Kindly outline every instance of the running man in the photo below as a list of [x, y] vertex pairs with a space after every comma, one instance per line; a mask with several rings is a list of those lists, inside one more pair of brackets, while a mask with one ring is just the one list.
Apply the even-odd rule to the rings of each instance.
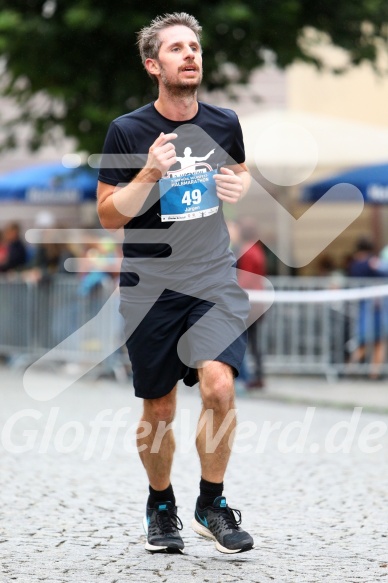
[[[222, 210], [223, 202], [236, 203], [247, 190], [250, 180], [245, 158], [241, 128], [235, 112], [197, 101], [197, 90], [202, 80], [201, 27], [195, 18], [185, 13], [175, 13], [158, 17], [138, 33], [138, 43], [143, 64], [148, 74], [158, 85], [158, 97], [156, 101], [112, 121], [104, 145], [104, 154], [139, 154], [139, 168], [112, 168], [102, 162], [98, 186], [98, 213], [103, 228], [115, 230], [124, 227], [125, 234], [123, 266], [120, 279], [121, 311], [127, 326], [127, 348], [132, 364], [135, 395], [143, 399], [144, 408], [137, 435], [138, 451], [149, 480], [149, 489], [144, 526], [147, 535], [146, 550], [153, 552], [183, 552], [182, 524], [178, 516], [171, 475], [175, 443], [172, 430], [166, 431], [157, 448], [151, 451], [161, 422], [171, 423], [175, 416], [178, 380], [182, 379], [186, 385], [193, 386], [199, 381], [202, 408], [196, 442], [201, 468], [201, 476], [192, 527], [199, 534], [215, 541], [216, 548], [222, 553], [236, 553], [253, 549], [253, 538], [240, 527], [242, 513], [229, 507], [223, 494], [225, 473], [229, 460], [236, 423], [234, 396], [234, 377], [238, 375], [246, 346], [245, 322], [249, 312], [248, 296], [238, 285], [234, 265], [235, 259], [229, 248], [229, 237]], [[197, 160], [205, 157], [213, 172], [198, 173], [198, 183], [162, 190], [162, 183], [169, 171], [179, 170], [179, 162], [188, 154]], [[161, 222], [164, 200], [169, 197], [184, 208], [191, 200], [199, 210], [198, 214], [186, 213], [185, 220]], [[208, 447], [207, 430], [214, 437], [225, 419], [229, 420], [216, 447]], [[146, 242], [143, 232], [166, 234], [158, 243]], [[201, 209], [215, 206], [215, 212], [209, 215]], [[145, 152], [146, 163], [140, 163]]]

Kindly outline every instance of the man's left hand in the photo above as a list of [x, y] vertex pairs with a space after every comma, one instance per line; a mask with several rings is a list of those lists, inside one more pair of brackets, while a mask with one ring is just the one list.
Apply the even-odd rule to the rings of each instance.
[[222, 167], [219, 174], [214, 175], [214, 179], [216, 182], [216, 186], [217, 196], [222, 200], [229, 203], [237, 203], [242, 196], [244, 191], [244, 185], [242, 177], [237, 174], [232, 170], [226, 167]]

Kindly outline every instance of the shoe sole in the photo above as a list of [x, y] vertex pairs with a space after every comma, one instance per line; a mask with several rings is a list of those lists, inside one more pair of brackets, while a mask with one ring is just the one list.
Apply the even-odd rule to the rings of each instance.
[[198, 522], [193, 517], [191, 524], [191, 528], [198, 534], [204, 537], [212, 540], [215, 542], [215, 546], [218, 551], [222, 553], [229, 554], [234, 554], [248, 551], [253, 549], [255, 547], [251, 544], [248, 544], [239, 549], [229, 549], [221, 545], [214, 535], [212, 534], [210, 530]]
[[[184, 549], [181, 549], [176, 547], [162, 546], [158, 546], [150, 544], [147, 539], [145, 546], [145, 550], [155, 553], [161, 553], [178, 554], [176, 553], [184, 554]], [[148, 533], [148, 525], [146, 517], [143, 517], [143, 528], [146, 535], [147, 537]]]

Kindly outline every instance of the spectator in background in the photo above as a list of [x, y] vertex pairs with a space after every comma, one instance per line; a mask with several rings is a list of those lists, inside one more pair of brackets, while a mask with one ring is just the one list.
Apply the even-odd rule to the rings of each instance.
[[8, 248], [4, 240], [4, 236], [2, 231], [0, 231], [0, 267], [4, 264], [6, 263], [8, 256]]
[[[259, 275], [264, 277], [266, 274], [266, 257], [263, 249], [259, 241], [259, 235], [257, 226], [255, 220], [250, 217], [245, 217], [240, 219], [239, 223], [240, 229], [240, 258], [237, 263], [237, 267], [242, 271], [238, 271], [238, 280], [239, 284], [243, 289], [250, 290], [260, 290], [262, 287], [254, 275]], [[248, 349], [253, 361], [253, 371], [251, 377], [247, 380], [246, 385], [247, 389], [260, 389], [264, 387], [264, 377], [262, 359], [262, 350], [260, 344], [260, 331], [263, 316], [262, 315], [248, 328]]]
[[42, 281], [47, 283], [53, 275], [60, 273], [68, 273], [65, 268], [64, 265], [66, 259], [76, 257], [78, 253], [70, 244], [64, 241], [57, 242], [56, 232], [66, 227], [57, 223], [53, 214], [48, 211], [41, 211], [35, 219], [34, 228], [42, 230], [40, 242], [34, 245], [32, 249], [32, 256], [26, 267], [23, 275], [26, 280], [34, 282]]
[[318, 258], [317, 265], [317, 275], [322, 277], [326, 277], [330, 276], [337, 271], [336, 265], [333, 257], [329, 254], [323, 254]]
[[27, 263], [27, 253], [26, 248], [20, 236], [20, 227], [18, 223], [14, 222], [7, 225], [4, 230], [4, 234], [3, 238], [6, 251], [5, 253], [6, 257], [4, 262], [0, 264], [0, 272], [7, 272], [20, 269]]
[[93, 243], [89, 243], [88, 247], [85, 251], [85, 256], [83, 263], [85, 266], [85, 271], [81, 279], [79, 292], [81, 296], [86, 296], [98, 287], [104, 284], [104, 282], [113, 279], [118, 281], [122, 261], [121, 253], [118, 253], [118, 249], [115, 241], [108, 237], [98, 239]]
[[[381, 366], [384, 360], [385, 350], [385, 341], [388, 332], [386, 318], [383, 308], [383, 298], [361, 300], [359, 308], [359, 342], [358, 346], [351, 356], [350, 363], [356, 363], [365, 361], [369, 347], [370, 349], [371, 372], [370, 370], [369, 378], [374, 380], [380, 378], [380, 372]], [[377, 278], [386, 275], [379, 267], [379, 260], [375, 252], [373, 243], [369, 239], [362, 237], [357, 243], [353, 259], [350, 263], [349, 268], [349, 276], [362, 278], [369, 277]]]
[[50, 241], [50, 235], [46, 235], [44, 241], [37, 245], [34, 255], [31, 261], [28, 265], [28, 269], [25, 274], [28, 274], [28, 279], [36, 281], [45, 280], [58, 273], [68, 273], [64, 266], [66, 259], [75, 257], [69, 245], [63, 242], [59, 243]]

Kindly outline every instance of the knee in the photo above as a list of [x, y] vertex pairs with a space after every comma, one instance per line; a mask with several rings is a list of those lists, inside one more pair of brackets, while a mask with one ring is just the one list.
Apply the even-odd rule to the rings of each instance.
[[156, 399], [151, 399], [144, 401], [144, 417], [152, 422], [157, 422], [163, 421], [167, 423], [167, 424], [172, 422], [174, 418], [176, 406], [175, 400], [176, 399], [169, 395], [165, 395], [167, 396]]
[[211, 409], [222, 412], [226, 412], [234, 407], [234, 383], [233, 374], [230, 368], [228, 367], [220, 374], [215, 371], [209, 371], [209, 374], [205, 374], [201, 383], [201, 393], [204, 409]]

